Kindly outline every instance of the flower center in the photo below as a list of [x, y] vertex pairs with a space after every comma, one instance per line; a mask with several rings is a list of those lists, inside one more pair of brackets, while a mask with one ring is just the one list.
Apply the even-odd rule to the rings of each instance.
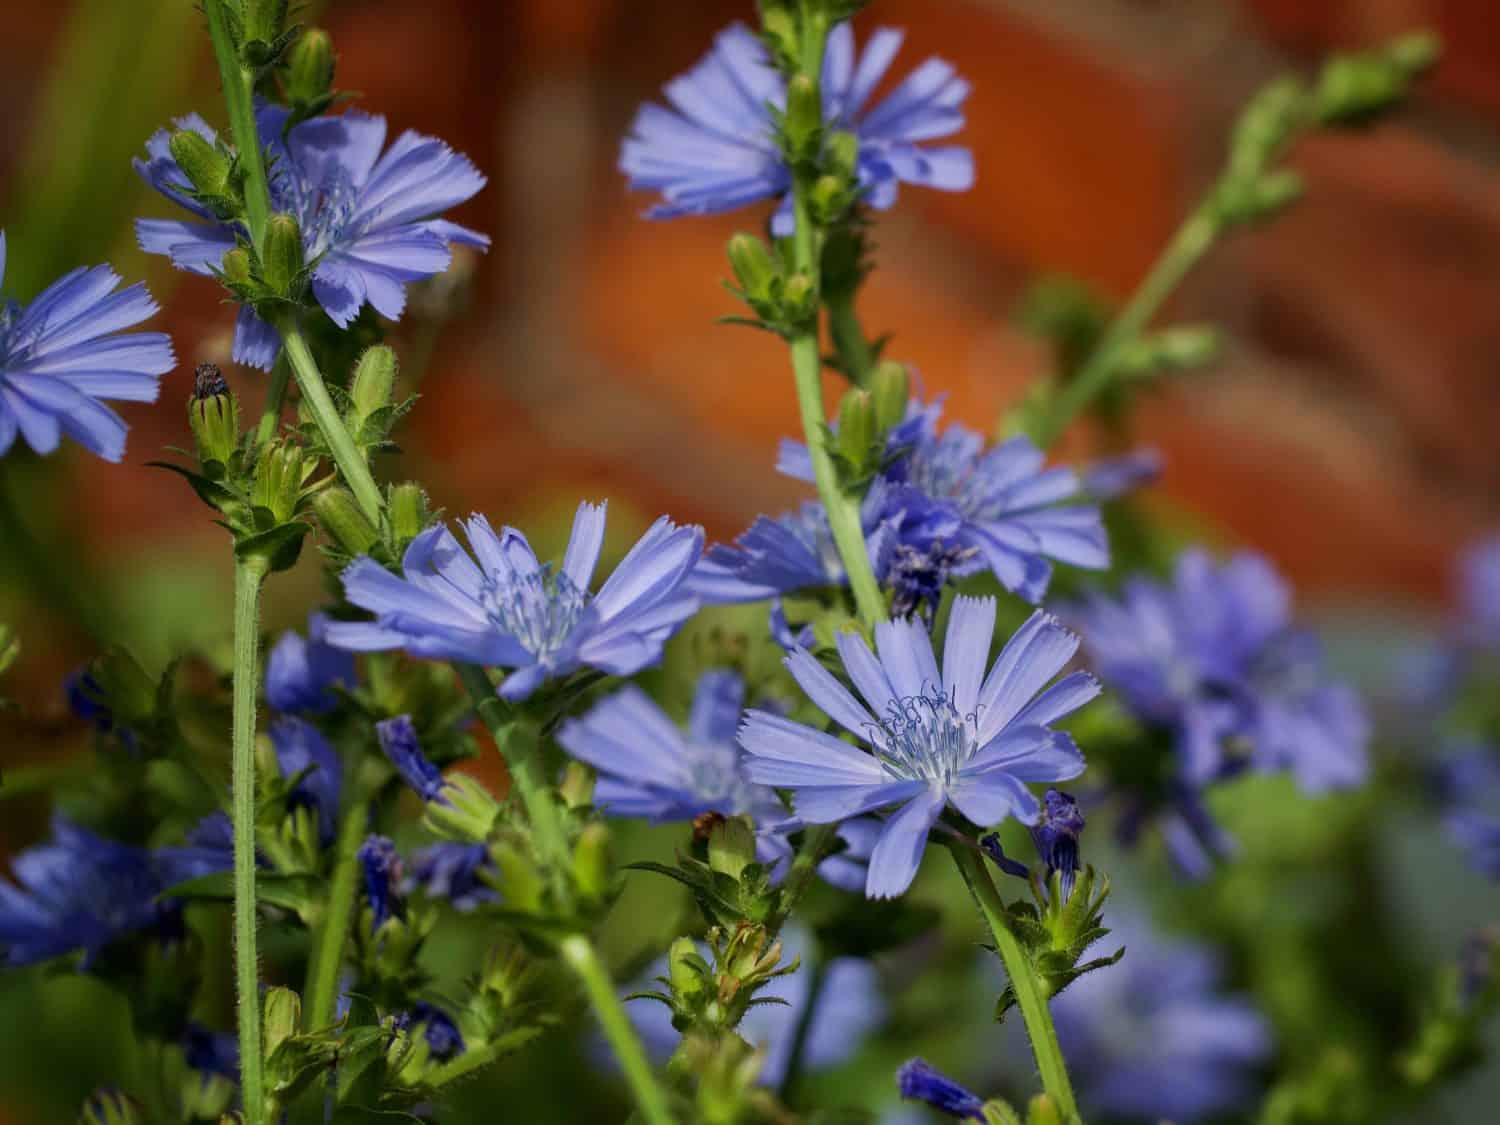
[[945, 785], [953, 781], [961, 767], [970, 759], [977, 748], [977, 714], [961, 714], [951, 699], [933, 688], [929, 693], [893, 700], [882, 717], [874, 739], [875, 755], [891, 773], [902, 779], [932, 781]]
[[741, 771], [741, 755], [735, 746], [727, 743], [692, 743], [686, 767], [688, 790], [702, 803], [727, 816], [751, 812], [758, 788], [745, 779]]
[[910, 484], [932, 498], [947, 501], [966, 519], [976, 522], [996, 519], [1009, 511], [1008, 488], [994, 486], [994, 482], [978, 471], [978, 457], [983, 447], [975, 436], [961, 431], [950, 430], [942, 435], [923, 442], [914, 449], [907, 464], [906, 473]]
[[307, 167], [282, 169], [281, 174], [274, 176], [271, 187], [273, 208], [294, 215], [300, 228], [306, 262], [310, 265], [341, 244], [357, 237], [359, 231], [352, 225], [358, 199], [358, 190], [345, 170], [333, 159]]
[[533, 656], [542, 657], [555, 653], [563, 647], [589, 603], [590, 595], [562, 572], [553, 573], [550, 567], [542, 567], [529, 574], [488, 578], [480, 595], [480, 604], [492, 622], [503, 631], [515, 637]]

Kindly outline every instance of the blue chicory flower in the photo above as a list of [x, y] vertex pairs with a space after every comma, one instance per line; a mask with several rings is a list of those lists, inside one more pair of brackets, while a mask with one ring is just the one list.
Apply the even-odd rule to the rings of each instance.
[[493, 863], [486, 845], [454, 842], [438, 842], [415, 853], [407, 869], [408, 873], [401, 885], [402, 894], [410, 894], [419, 890], [430, 899], [447, 899], [459, 912], [469, 912], [481, 906], [499, 901], [499, 894], [480, 876], [487, 871], [493, 871]]
[[[170, 338], [162, 333], [124, 333], [159, 311], [144, 285], [137, 284], [115, 292], [122, 279], [108, 266], [76, 269], [50, 285], [27, 306], [0, 297], [0, 457], [8, 452], [19, 435], [37, 455], [54, 453], [65, 434], [105, 461], [122, 461], [128, 427], [106, 401], [155, 402], [160, 378], [176, 366]], [[4, 281], [7, 257], [6, 235], [0, 230], [0, 286]]]
[[364, 876], [365, 895], [372, 912], [371, 932], [375, 934], [388, 919], [405, 917], [405, 907], [400, 892], [404, 879], [404, 866], [394, 844], [389, 838], [372, 834], [365, 839], [357, 854]]
[[1466, 853], [1471, 867], [1490, 879], [1500, 880], [1500, 755], [1488, 744], [1475, 741], [1462, 741], [1449, 746], [1437, 767], [1437, 795], [1443, 805], [1443, 824], [1450, 841]]
[[[719, 33], [709, 54], [688, 72], [669, 83], [665, 92], [671, 108], [648, 102], [639, 111], [621, 151], [620, 166], [633, 190], [659, 191], [661, 198], [646, 214], [657, 219], [721, 213], [766, 200], [783, 200], [772, 224], [777, 236], [789, 235], [794, 225], [789, 202], [792, 175], [779, 145], [775, 117], [786, 105], [786, 86], [757, 35], [738, 22]], [[857, 173], [865, 202], [882, 211], [895, 205], [900, 183], [952, 191], [967, 191], [975, 181], [972, 155], [966, 148], [929, 144], [963, 129], [962, 107], [970, 87], [946, 61], [929, 59], [877, 104], [869, 106], [871, 95], [891, 66], [904, 36], [894, 29], [878, 29], [859, 55], [851, 26], [843, 22], [830, 34], [821, 77], [824, 118], [829, 129], [852, 132], [858, 140]]]
[[897, 1075], [898, 1088], [903, 1098], [924, 1103], [952, 1118], [984, 1121], [984, 1100], [957, 1082], [932, 1067], [921, 1058], [912, 1058], [900, 1068]]
[[404, 1030], [421, 1028], [432, 1059], [438, 1062], [445, 1062], [463, 1053], [466, 1047], [462, 1034], [454, 1021], [444, 1010], [428, 1002], [418, 1002], [408, 1011], [398, 1016], [396, 1022], [399, 1029]]
[[9, 964], [17, 966], [38, 963], [82, 949], [85, 968], [111, 941], [159, 926], [171, 908], [156, 899], [163, 887], [148, 850], [106, 839], [58, 815], [52, 821], [52, 840], [19, 853], [13, 861], [15, 883], [0, 879], [0, 948]]
[[[445, 272], [451, 263], [451, 244], [486, 247], [488, 238], [437, 216], [475, 196], [486, 181], [469, 159], [440, 140], [407, 131], [385, 151], [386, 119], [356, 111], [308, 120], [286, 131], [287, 109], [265, 103], [256, 110], [258, 134], [271, 155], [268, 171], [272, 210], [298, 219], [314, 299], [339, 328], [347, 327], [367, 303], [386, 318], [399, 319], [406, 303], [405, 285]], [[225, 223], [191, 197], [191, 184], [170, 153], [170, 132], [161, 129], [147, 141], [147, 159], [134, 161], [143, 180], [194, 216], [189, 220], [137, 220], [137, 238], [145, 252], [167, 256], [181, 270], [212, 276], [226, 253], [248, 237], [242, 223]], [[237, 363], [269, 370], [280, 346], [274, 330], [245, 305], [238, 320], [233, 353]], [[216, 144], [215, 132], [196, 113], [174, 122]]]
[[1472, 545], [1460, 556], [1458, 564], [1458, 591], [1461, 623], [1459, 629], [1460, 640], [1470, 647], [1491, 651], [1500, 650], [1500, 536], [1491, 536]]
[[335, 833], [343, 778], [342, 762], [337, 752], [311, 723], [293, 716], [285, 716], [271, 724], [269, 733], [282, 777], [288, 779], [299, 778], [291, 794], [293, 803], [310, 810], [317, 816], [320, 838], [324, 844], [331, 842]]
[[356, 559], [342, 576], [347, 598], [377, 616], [374, 622], [330, 624], [327, 642], [354, 651], [403, 649], [414, 656], [515, 669], [497, 690], [506, 700], [524, 700], [545, 683], [589, 666], [615, 675], [631, 675], [659, 662], [665, 643], [697, 609], [700, 601], [683, 584], [702, 553], [702, 528], [676, 526], [664, 518], [648, 530], [595, 595], [588, 590], [603, 543], [605, 508], [585, 503], [579, 507], [562, 567], [542, 566], [522, 533], [507, 526], [498, 536], [483, 516], [474, 516], [464, 525], [478, 565], [444, 526], [433, 527], [412, 542], [403, 559], [404, 577], [397, 577], [369, 558]]
[[355, 681], [354, 659], [351, 654], [327, 644], [325, 637], [330, 620], [325, 614], [315, 613], [309, 617], [307, 637], [288, 629], [271, 649], [266, 666], [265, 689], [267, 701], [275, 710], [290, 714], [313, 715], [326, 714], [337, 706], [339, 699], [335, 687], [352, 687]]
[[834, 736], [765, 711], [749, 711], [739, 737], [751, 757], [746, 770], [753, 781], [793, 791], [797, 816], [807, 823], [833, 823], [889, 806], [901, 806], [886, 822], [871, 855], [865, 890], [869, 897], [885, 898], [903, 894], [915, 876], [930, 828], [948, 803], [981, 827], [1012, 817], [1034, 825], [1042, 808], [1025, 783], [1067, 780], [1083, 772], [1083, 757], [1070, 737], [1048, 727], [1098, 695], [1099, 685], [1089, 673], [1075, 672], [1043, 691], [1073, 656], [1079, 640], [1050, 615], [1038, 612], [1010, 639], [986, 677], [985, 670], [997, 612], [995, 600], [960, 597], [953, 603], [941, 673], [926, 628], [910, 620], [893, 620], [876, 626], [878, 660], [862, 637], [846, 632], [836, 639], [844, 668], [864, 699], [859, 701], [805, 649], [792, 652], [785, 664], [808, 696], [838, 724], [870, 748], [868, 754]]
[[1255, 1071], [1271, 1054], [1271, 1038], [1267, 1022], [1245, 999], [1221, 992], [1222, 967], [1211, 949], [1190, 942], [1165, 939], [1127, 910], [1110, 913], [1111, 939], [1127, 947], [1121, 963], [1083, 975], [1051, 1002], [1063, 1053], [1083, 1103], [1096, 1115], [1151, 1122], [1169, 1120], [1187, 1125], [1247, 1104], [1255, 1093]]

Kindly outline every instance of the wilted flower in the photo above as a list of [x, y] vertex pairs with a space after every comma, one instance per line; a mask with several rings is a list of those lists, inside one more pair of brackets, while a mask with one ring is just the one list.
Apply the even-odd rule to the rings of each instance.
[[[38, 455], [52, 454], [65, 434], [104, 460], [119, 462], [124, 456], [127, 426], [105, 401], [155, 402], [159, 377], [174, 369], [175, 360], [169, 336], [161, 333], [122, 333], [159, 311], [143, 284], [115, 292], [121, 280], [108, 265], [74, 270], [48, 287], [27, 306], [0, 297], [0, 457], [8, 452], [19, 435]], [[4, 232], [0, 230], [0, 286], [6, 273], [7, 246]]]

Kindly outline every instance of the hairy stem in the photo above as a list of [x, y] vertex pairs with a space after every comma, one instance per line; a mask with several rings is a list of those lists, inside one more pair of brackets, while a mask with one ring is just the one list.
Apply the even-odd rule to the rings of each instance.
[[330, 449], [341, 476], [354, 495], [364, 515], [376, 526], [380, 526], [383, 499], [365, 457], [349, 434], [330, 396], [315, 358], [302, 331], [299, 317], [294, 311], [276, 318], [275, 326], [281, 337], [285, 354], [296, 377], [303, 399]]
[[358, 769], [351, 785], [335, 844], [335, 865], [317, 938], [309, 965], [304, 997], [307, 1004], [305, 1026], [311, 1031], [319, 1031], [332, 1025], [336, 1004], [339, 972], [354, 910], [359, 873], [358, 852], [368, 828], [368, 800], [357, 779]]
[[263, 559], [253, 558], [236, 560], [233, 657], [232, 794], [235, 953], [242, 1094], [247, 1125], [265, 1125], [258, 970], [255, 831], [256, 825], [256, 760], [255, 749], [259, 663], [259, 599], [267, 567]]
[[827, 856], [837, 838], [837, 825], [817, 825], [806, 830], [802, 844], [782, 884], [777, 909], [765, 926], [772, 936], [777, 935], [800, 898], [812, 881], [818, 866]]
[[588, 938], [582, 935], [573, 935], [561, 941], [560, 954], [580, 980], [607, 1039], [634, 1095], [645, 1125], [675, 1125], [666, 1099], [640, 1041], [628, 1018], [608, 972]]
[[281, 418], [285, 396], [291, 372], [289, 361], [284, 352], [277, 359], [272, 370], [264, 407], [256, 432], [256, 447], [263, 446], [275, 436]]
[[987, 923], [1017, 999], [1045, 1091], [1056, 1101], [1065, 1121], [1078, 1115], [1077, 1106], [1046, 997], [1035, 974], [1033, 965], [1008, 924], [1005, 909], [982, 856], [963, 842], [953, 842], [950, 848], [963, 879]]
[[224, 98], [240, 167], [245, 175], [244, 193], [247, 224], [252, 244], [258, 253], [262, 249], [270, 208], [269, 185], [255, 119], [253, 93], [255, 78], [253, 71], [242, 64], [231, 37], [225, 0], [203, 0], [215, 56], [220, 72]]

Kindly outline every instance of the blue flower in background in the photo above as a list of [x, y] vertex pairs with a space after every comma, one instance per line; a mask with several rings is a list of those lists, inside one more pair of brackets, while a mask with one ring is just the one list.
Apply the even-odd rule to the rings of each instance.
[[1051, 1002], [1064, 1055], [1084, 1106], [1095, 1114], [1151, 1122], [1168, 1119], [1185, 1125], [1250, 1104], [1257, 1090], [1257, 1069], [1270, 1058], [1272, 1046], [1268, 1022], [1245, 999], [1221, 992], [1222, 969], [1214, 953], [1204, 946], [1155, 935], [1144, 920], [1124, 912], [1109, 912], [1110, 944], [1124, 944], [1127, 953], [1119, 964], [1083, 975]]
[[[107, 266], [76, 269], [49, 286], [26, 307], [0, 296], [0, 457], [8, 453], [19, 435], [36, 454], [52, 454], [66, 435], [106, 461], [118, 462], [123, 459], [128, 426], [105, 401], [155, 402], [159, 378], [176, 366], [170, 338], [162, 333], [123, 333], [159, 311], [143, 284], [115, 291], [122, 280]], [[0, 230], [0, 287], [6, 274], [7, 242]]]
[[[367, 302], [383, 316], [398, 320], [405, 308], [405, 285], [445, 272], [451, 261], [451, 243], [486, 247], [487, 237], [437, 217], [474, 196], [486, 182], [470, 160], [440, 140], [407, 131], [386, 150], [386, 119], [355, 111], [306, 121], [284, 132], [288, 110], [268, 103], [257, 108], [257, 130], [272, 159], [268, 168], [272, 211], [292, 214], [299, 222], [315, 301], [341, 329], [348, 326]], [[138, 172], [150, 185], [194, 216], [192, 220], [137, 220], [137, 236], [143, 251], [167, 256], [179, 269], [212, 276], [226, 252], [247, 236], [241, 223], [225, 223], [191, 197], [191, 184], [170, 153], [170, 132], [162, 129], [147, 141], [147, 159], [134, 161]], [[276, 333], [245, 305], [240, 314], [233, 350], [236, 362], [269, 370], [280, 346]], [[174, 123], [216, 144], [216, 133], [200, 118], [193, 114]]]
[[460, 912], [469, 912], [482, 905], [500, 901], [498, 893], [482, 879], [482, 873], [494, 870], [486, 845], [451, 842], [439, 842], [416, 852], [408, 866], [408, 873], [401, 885], [402, 894], [409, 894], [419, 890], [429, 898], [447, 900]]
[[356, 854], [364, 874], [365, 896], [372, 910], [372, 933], [377, 932], [388, 919], [404, 917], [405, 907], [399, 890], [404, 880], [404, 866], [394, 844], [389, 838], [377, 835], [369, 835]]
[[[835, 1066], [849, 1058], [885, 1018], [886, 1008], [876, 967], [864, 959], [841, 957], [827, 963], [825, 981], [812, 1016], [802, 1058], [805, 1069], [813, 1071]], [[789, 1066], [795, 1030], [809, 1001], [810, 973], [804, 968], [790, 975], [777, 977], [757, 993], [757, 997], [785, 1001], [751, 1007], [742, 1021], [737, 1033], [752, 1046], [765, 1049], [768, 1054], [757, 1082], [775, 1090], [781, 1083]], [[626, 1005], [627, 1013], [651, 1056], [663, 1064], [679, 1044], [682, 1035], [672, 1026], [670, 1009], [660, 1002], [637, 998]], [[783, 962], [811, 953], [812, 937], [797, 923], [790, 923], [782, 930]], [[653, 989], [655, 979], [668, 974], [668, 958], [661, 957], [648, 968], [634, 986], [622, 990], [622, 995]], [[711, 964], [711, 953], [700, 945], [700, 952]]]
[[207, 1076], [218, 1076], [238, 1082], [240, 1065], [238, 1038], [234, 1033], [216, 1032], [194, 1021], [190, 1021], [182, 1036], [183, 1057], [189, 1068]]
[[922, 1102], [953, 1118], [984, 1121], [984, 1100], [954, 1080], [943, 1074], [919, 1058], [913, 1058], [900, 1068], [897, 1075], [898, 1088], [902, 1098]]
[[1118, 499], [1157, 482], [1164, 472], [1164, 457], [1156, 448], [1145, 447], [1119, 456], [1098, 461], [1087, 467], [1083, 474], [1083, 492], [1099, 503]]
[[102, 838], [60, 816], [53, 817], [51, 841], [23, 851], [13, 859], [14, 883], [0, 879], [0, 947], [10, 965], [29, 965], [82, 949], [85, 967], [112, 941], [155, 927], [169, 908], [156, 901], [163, 886], [147, 850]]
[[233, 870], [232, 824], [227, 813], [220, 811], [206, 816], [189, 832], [183, 845], [156, 848], [153, 854], [153, 862], [164, 887], [169, 888], [186, 881], [208, 875]]
[[483, 516], [472, 517], [465, 526], [478, 566], [446, 527], [433, 527], [412, 542], [403, 559], [404, 577], [397, 577], [369, 558], [356, 559], [342, 575], [346, 596], [354, 604], [377, 615], [375, 622], [330, 624], [327, 642], [354, 651], [403, 649], [414, 656], [515, 669], [497, 690], [506, 700], [524, 700], [545, 683], [589, 666], [614, 675], [631, 675], [660, 661], [664, 644], [698, 608], [700, 600], [685, 588], [685, 581], [702, 554], [702, 528], [676, 526], [664, 518], [648, 530], [595, 595], [588, 590], [604, 540], [605, 507], [583, 504], [579, 508], [561, 568], [543, 566], [521, 532], [507, 527], [497, 536]]
[[1437, 774], [1438, 797], [1444, 803], [1443, 824], [1449, 839], [1467, 854], [1471, 867], [1492, 880], [1500, 880], [1500, 755], [1489, 745], [1478, 742], [1465, 742], [1450, 746], [1439, 763]]
[[286, 713], [312, 715], [325, 714], [337, 706], [339, 699], [335, 687], [351, 688], [355, 681], [354, 659], [351, 654], [327, 644], [325, 638], [330, 619], [320, 612], [310, 615], [306, 639], [294, 630], [285, 632], [269, 653], [265, 677], [265, 697], [272, 708]]
[[399, 1030], [420, 1029], [424, 1036], [431, 1056], [435, 1061], [443, 1062], [462, 1054], [466, 1048], [461, 1032], [450, 1016], [440, 1008], [427, 1002], [418, 1002], [407, 1012], [402, 1013], [395, 1021]]
[[[722, 213], [771, 198], [784, 200], [772, 224], [777, 236], [790, 235], [793, 223], [788, 197], [792, 178], [778, 141], [774, 112], [785, 109], [785, 83], [757, 35], [737, 22], [720, 33], [707, 57], [664, 88], [670, 107], [649, 103], [640, 109], [621, 151], [620, 165], [632, 189], [660, 192], [661, 199], [647, 214], [657, 219]], [[901, 31], [878, 29], [859, 56], [851, 27], [845, 22], [831, 32], [821, 77], [824, 117], [829, 129], [852, 132], [858, 139], [858, 177], [867, 203], [884, 211], [895, 204], [901, 183], [953, 191], [969, 190], [975, 180], [972, 154], [965, 148], [929, 144], [961, 131], [969, 86], [946, 61], [930, 58], [876, 105], [869, 106], [871, 95], [889, 69], [902, 43]]]
[[293, 803], [313, 811], [318, 819], [320, 837], [325, 845], [331, 841], [335, 833], [343, 776], [342, 762], [338, 754], [315, 726], [299, 718], [283, 717], [272, 724], [269, 733], [282, 777], [289, 780], [298, 778], [291, 795]]
[[376, 723], [377, 737], [382, 750], [403, 780], [424, 801], [446, 800], [442, 794], [444, 783], [441, 771], [422, 752], [415, 727], [409, 716], [402, 715]]
[[864, 700], [858, 700], [804, 649], [790, 654], [785, 663], [806, 694], [838, 724], [870, 748], [869, 754], [834, 736], [762, 710], [747, 713], [739, 738], [751, 757], [746, 771], [754, 782], [793, 790], [797, 816], [807, 823], [833, 823], [889, 806], [901, 806], [885, 823], [871, 856], [865, 890], [871, 898], [901, 895], [913, 880], [932, 825], [948, 803], [977, 825], [990, 826], [1011, 815], [1030, 826], [1042, 810], [1026, 783], [1067, 780], [1083, 772], [1083, 757], [1070, 737], [1048, 727], [1098, 695], [1098, 684], [1088, 673], [1072, 673], [1043, 691], [1073, 656], [1079, 640], [1050, 615], [1037, 612], [1011, 639], [985, 675], [997, 608], [993, 599], [958, 598], [953, 602], [941, 673], [926, 628], [908, 620], [887, 621], [876, 628], [878, 659], [861, 636], [845, 632], [836, 639], [843, 666]]
[[1500, 536], [1493, 536], [1474, 544], [1460, 556], [1458, 568], [1459, 603], [1461, 616], [1460, 638], [1472, 646], [1486, 650], [1500, 650]]

